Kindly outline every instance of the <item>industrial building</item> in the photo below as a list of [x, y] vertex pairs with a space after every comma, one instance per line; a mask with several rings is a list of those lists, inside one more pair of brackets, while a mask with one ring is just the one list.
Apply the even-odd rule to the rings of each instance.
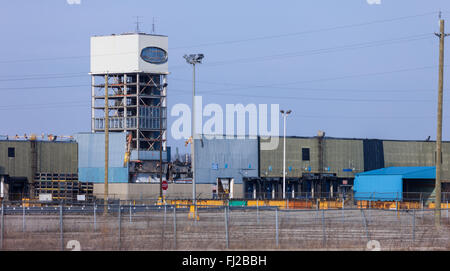
[[[331, 198], [344, 197], [352, 192], [355, 176], [360, 173], [387, 167], [429, 167], [435, 165], [435, 142], [429, 141], [412, 141], [392, 140], [335, 138], [327, 137], [322, 133], [315, 137], [286, 137], [286, 198]], [[252, 198], [267, 199], [282, 198], [283, 176], [283, 142], [281, 137], [278, 146], [275, 150], [262, 150], [260, 146], [266, 139], [259, 138], [253, 142], [251, 140], [233, 139], [227, 141], [223, 139], [201, 140], [196, 144], [196, 151], [197, 157], [194, 171], [196, 175], [196, 182], [200, 184], [207, 184], [217, 185], [221, 179], [234, 180], [237, 184], [241, 179], [244, 186], [240, 187], [235, 185], [232, 196], [236, 199], [241, 192], [244, 198]], [[450, 179], [450, 142], [443, 142], [443, 153], [442, 176], [444, 187]], [[247, 162], [258, 161], [257, 165]], [[258, 173], [250, 169], [250, 164]]]
[[[74, 134], [73, 139], [66, 141], [52, 139], [25, 138], [21, 140], [0, 140], [0, 197], [14, 199], [27, 195], [35, 198], [46, 191], [72, 191], [70, 195], [55, 192], [54, 196], [62, 199], [91, 191], [98, 196], [103, 196], [105, 177], [105, 135], [108, 134], [108, 188], [110, 197], [124, 199], [137, 199], [160, 196], [160, 182], [166, 180], [171, 184], [166, 192], [169, 197], [190, 198], [192, 191], [192, 171], [189, 164], [177, 160], [172, 164], [170, 148], [167, 143], [168, 36], [140, 33], [126, 33], [118, 35], [96, 36], [91, 38], [91, 60], [90, 64], [91, 88], [91, 132]], [[429, 185], [434, 178], [430, 175], [420, 176], [423, 186], [411, 181], [411, 169], [397, 167], [426, 167], [429, 174], [436, 161], [435, 142], [326, 137], [323, 131], [314, 137], [286, 137], [286, 197], [299, 199], [344, 198], [355, 190], [358, 197], [369, 190], [363, 181], [374, 174], [378, 176], [380, 191], [397, 193], [418, 191], [430, 194]], [[245, 199], [278, 199], [283, 197], [283, 139], [279, 138], [277, 147], [272, 150], [263, 149], [261, 144], [272, 139], [256, 138], [213, 138], [202, 134], [199, 139], [195, 139], [195, 152], [194, 171], [198, 198]], [[443, 142], [443, 154], [442, 175], [443, 183], [450, 182], [450, 142]], [[397, 168], [394, 187], [389, 186], [384, 180], [396, 170], [382, 168]], [[355, 176], [359, 183], [354, 186]]]
[[[376, 200], [383, 197], [382, 193], [396, 193], [396, 198], [402, 200], [416, 198], [413, 193], [420, 193], [424, 200], [433, 196], [434, 173], [435, 141], [412, 141], [336, 138], [321, 136], [314, 137], [286, 137], [286, 197], [300, 199], [347, 197], [354, 191], [357, 198], [367, 197], [366, 193], [373, 192], [368, 196]], [[0, 141], [0, 169], [1, 191], [3, 198], [18, 199], [27, 194], [36, 197], [46, 189], [61, 189], [61, 184], [93, 184], [93, 193], [102, 199], [104, 191], [104, 132], [75, 134], [71, 140], [46, 140], [34, 138], [30, 140], [5, 139]], [[233, 138], [213, 139], [203, 136], [195, 141], [196, 161], [194, 169], [198, 198], [241, 199], [273, 199], [282, 198], [283, 176], [283, 148], [282, 139], [275, 150], [261, 150], [261, 143], [266, 139], [258, 138]], [[108, 179], [109, 193], [112, 198], [129, 199], [140, 199], [159, 196], [160, 178], [150, 174], [148, 169], [126, 160], [128, 150], [126, 142], [127, 132], [110, 133]], [[190, 198], [192, 192], [189, 165], [178, 161], [171, 163], [168, 151], [163, 154], [163, 179], [170, 183], [167, 195], [172, 198]], [[443, 192], [448, 190], [450, 177], [449, 170], [450, 142], [443, 142]], [[158, 151], [145, 151], [145, 155], [153, 155], [148, 161], [158, 162]], [[377, 175], [376, 181], [368, 186], [360, 181], [373, 175]], [[45, 181], [59, 181], [58, 187], [47, 187]], [[412, 178], [414, 170], [424, 168], [421, 176]], [[75, 198], [77, 193], [88, 193], [80, 187], [73, 191]], [[397, 172], [386, 168], [398, 168]], [[160, 168], [153, 168], [153, 172], [157, 172]], [[153, 163], [146, 163], [147, 167]]]
[[[125, 138], [120, 142], [114, 143], [127, 148], [127, 166], [132, 174], [132, 182], [143, 182], [143, 180], [159, 180], [164, 171], [161, 164], [170, 159], [170, 154], [167, 147], [167, 86], [168, 64], [168, 36], [139, 33], [126, 33], [126, 34], [103, 36], [95, 36], [91, 38], [91, 75], [92, 79], [91, 124], [91, 133], [104, 133], [107, 124], [109, 133], [125, 133]], [[108, 124], [105, 123], [108, 117]]]
[[203, 135], [202, 139], [195, 139], [195, 169], [194, 171], [198, 194], [203, 194], [203, 197], [218, 198], [244, 198], [244, 183], [248, 180], [254, 178], [258, 178], [259, 173], [258, 152], [258, 139], [231, 139], [227, 138], [221, 139], [209, 139]]
[[70, 141], [55, 141], [49, 141], [44, 138], [38, 138], [35, 136], [31, 136], [24, 140], [8, 139], [0, 140], [0, 173], [1, 199], [17, 200], [39, 193], [40, 183], [48, 180], [77, 180], [78, 172], [78, 160], [77, 143]]
[[356, 174], [354, 185], [354, 199], [361, 201], [415, 201], [426, 202], [431, 200], [435, 195], [435, 185], [436, 167], [389, 167]]

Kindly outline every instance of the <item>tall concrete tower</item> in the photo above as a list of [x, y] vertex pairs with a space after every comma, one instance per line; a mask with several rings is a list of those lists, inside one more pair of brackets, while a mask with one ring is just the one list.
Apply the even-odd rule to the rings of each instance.
[[[106, 77], [108, 81], [109, 132], [127, 132], [127, 137], [132, 141], [123, 143], [130, 146], [130, 177], [136, 181], [146, 179], [151, 181], [153, 177], [150, 173], [156, 173], [160, 156], [160, 145], [163, 150], [163, 160], [166, 161], [168, 156], [166, 143], [167, 133], [167, 104], [166, 100], [168, 67], [168, 36], [154, 35], [140, 33], [129, 33], [125, 34], [91, 37], [91, 73], [92, 80], [91, 129], [93, 133], [105, 132], [105, 89]], [[139, 178], [139, 173], [147, 173], [143, 178]]]

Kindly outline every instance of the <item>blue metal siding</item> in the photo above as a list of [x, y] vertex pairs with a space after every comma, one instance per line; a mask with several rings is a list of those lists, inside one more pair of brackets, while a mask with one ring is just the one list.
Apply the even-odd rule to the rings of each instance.
[[[104, 133], [83, 133], [74, 135], [74, 137], [78, 144], [79, 168], [91, 167], [104, 167], [105, 163], [105, 144]], [[123, 167], [125, 153], [126, 151], [126, 133], [111, 133], [109, 135], [109, 167]]]
[[401, 175], [357, 175], [354, 181], [354, 198], [357, 200], [376, 200], [385, 201], [402, 200], [403, 183]]
[[[74, 135], [74, 137], [78, 144], [78, 166], [79, 180], [87, 182], [104, 182], [105, 150], [105, 144], [104, 133], [82, 133]], [[123, 167], [125, 153], [126, 151], [126, 133], [119, 133], [113, 132], [109, 134], [109, 168], [108, 181], [112, 183], [128, 183], [128, 167]]]
[[419, 180], [430, 179], [435, 179], [435, 167], [387, 167], [389, 168], [384, 168], [361, 173], [358, 173], [354, 181], [355, 200], [378, 200], [383, 201], [402, 200], [403, 192], [403, 179], [415, 179]]
[[[104, 183], [104, 167], [100, 168], [99, 166], [95, 168], [79, 168], [79, 179], [81, 182], [85, 182]], [[109, 167], [108, 176], [108, 183], [128, 183], [128, 168], [114, 168]]]
[[243, 177], [258, 177], [259, 170], [258, 165], [258, 143], [257, 139], [210, 139], [203, 138], [203, 140], [195, 139], [195, 167], [194, 171], [196, 183], [211, 184], [215, 184], [218, 178], [234, 178], [235, 184], [243, 184]]

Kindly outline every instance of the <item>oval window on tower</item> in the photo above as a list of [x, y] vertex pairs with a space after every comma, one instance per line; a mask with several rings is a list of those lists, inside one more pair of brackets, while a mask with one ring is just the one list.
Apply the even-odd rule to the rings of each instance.
[[145, 61], [149, 63], [156, 64], [162, 64], [167, 62], [168, 58], [167, 52], [164, 50], [160, 48], [156, 47], [146, 47], [148, 48], [144, 48], [141, 52], [141, 58]]

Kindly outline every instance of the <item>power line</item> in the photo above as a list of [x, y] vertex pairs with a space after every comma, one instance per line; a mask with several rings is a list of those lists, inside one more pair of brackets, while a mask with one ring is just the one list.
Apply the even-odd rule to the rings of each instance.
[[[396, 44], [429, 39], [426, 35], [432, 35], [428, 34], [422, 34], [418, 35], [410, 36], [394, 39], [376, 41], [352, 44], [341, 46], [318, 49], [287, 53], [263, 56], [259, 56], [247, 58], [243, 58], [231, 60], [204, 63], [207, 67], [224, 65], [231, 64], [250, 63], [254, 62], [269, 61], [285, 58], [299, 57], [303, 56], [318, 55], [343, 51], [356, 49], [360, 49]], [[9, 79], [3, 80], [0, 79], [0, 81], [16, 81], [25, 80], [48, 79], [58, 78], [77, 77], [85, 77], [83, 76], [65, 76], [41, 78], [32, 77], [32, 78]], [[170, 69], [185, 68], [185, 65], [172, 66]], [[83, 72], [78, 74], [84, 74]]]
[[360, 43], [335, 47], [326, 48], [303, 51], [299, 52], [295, 52], [280, 54], [265, 56], [244, 58], [232, 60], [205, 63], [205, 66], [215, 66], [232, 63], [232, 64], [247, 63], [262, 61], [279, 60], [277, 59], [288, 58], [303, 56], [318, 55], [343, 51], [350, 50], [367, 48], [407, 42], [429, 39], [431, 38], [431, 34], [421, 34], [423, 35], [418, 35], [400, 38], [389, 40], [385, 40], [370, 42]]
[[36, 109], [36, 108], [41, 109], [45, 109], [45, 108], [57, 106], [58, 107], [65, 107], [71, 105], [80, 105], [80, 106], [85, 104], [89, 106], [89, 105], [90, 104], [85, 101], [72, 101], [68, 102], [59, 102], [51, 103], [31, 104], [9, 105], [4, 105], [0, 106], [0, 110], [18, 109], [19, 110], [27, 108], [31, 108]]
[[[343, 115], [308, 115], [298, 114], [299, 118], [317, 118], [322, 119], [326, 118], [331, 119], [337, 119], [335, 118], [342, 119], [393, 119], [422, 119], [435, 118], [435, 116], [400, 116], [396, 115], [390, 116], [367, 116], [353, 115], [351, 116], [347, 115], [341, 116]], [[450, 115], [448, 116], [445, 117], [450, 117]]]
[[[336, 52], [354, 49], [361, 49], [380, 46], [415, 41], [429, 39], [427, 38], [432, 37], [432, 33], [422, 34], [402, 37], [394, 39], [380, 40], [346, 45], [326, 48], [287, 53], [264, 56], [260, 56], [248, 58], [244, 58], [232, 60], [205, 63], [205, 66], [215, 66], [227, 64], [248, 63], [250, 62], [267, 61], [289, 57], [297, 57], [302, 56], [317, 55]], [[63, 74], [49, 74], [53, 77], [40, 77], [32, 75], [25, 75], [21, 78], [9, 79], [0, 79], [0, 81], [12, 81], [33, 80], [62, 78], [75, 77], [83, 77], [90, 72], [83, 73], [70, 73], [71, 76], [62, 76]], [[185, 65], [175, 66], [170, 69], [177, 69], [175, 68], [185, 67]], [[115, 55], [113, 54], [106, 54], [102, 56], [111, 55]]]
[[[354, 90], [338, 89], [333, 90], [331, 89], [322, 89], [290, 87], [282, 86], [287, 85], [307, 83], [319, 81], [320, 82], [326, 81], [370, 76], [374, 76], [413, 71], [435, 68], [435, 66], [425, 66], [421, 67], [382, 72], [369, 73], [363, 74], [349, 75], [338, 77], [333, 77], [310, 80], [276, 84], [262, 85], [249, 85], [230, 83], [225, 83], [205, 81], [199, 81], [204, 84], [221, 85], [225, 85], [236, 86], [239, 88], [233, 88], [218, 90], [203, 91], [203, 93], [213, 93], [217, 94], [225, 92], [247, 89], [272, 87], [276, 86], [277, 89], [298, 90], [321, 91], [339, 91], [356, 92], [360, 92], [361, 90], [352, 89]], [[92, 85], [82, 85], [75, 85], [53, 86], [22, 87], [8, 87], [0, 88], [0, 90], [9, 90], [13, 89], [15, 90], [55, 88], [89, 87]], [[385, 92], [422, 92], [419, 90], [415, 90], [391, 91], [387, 90], [383, 91], [377, 90], [372, 91]], [[171, 80], [180, 81], [191, 81], [191, 79], [170, 78]], [[171, 89], [172, 92], [177, 90]], [[183, 92], [183, 89], [178, 91]]]
[[[420, 99], [416, 100], [398, 99], [366, 99], [344, 98], [331, 98], [317, 97], [319, 98], [311, 97], [285, 96], [273, 96], [253, 95], [237, 94], [233, 94], [232, 96], [241, 97], [245, 97], [257, 99], [265, 99], [269, 98], [272, 100], [283, 99], [294, 100], [311, 101], [330, 102], [334, 102], [338, 101], [343, 102], [371, 102], [375, 103], [382, 102], [407, 103], [412, 103], [435, 102], [435, 100], [428, 100]], [[210, 94], [211, 95], [216, 96], [227, 96], [229, 97], [232, 95], [219, 93]]]
[[1, 82], [14, 81], [20, 81], [33, 80], [37, 80], [54, 79], [73, 78], [86, 77], [87, 75], [88, 74], [81, 75], [81, 72], [80, 75], [76, 75], [58, 76], [38, 77], [27, 77], [11, 79], [0, 79]]
[[[365, 89], [359, 88], [361, 89], [339, 88], [334, 89], [332, 88], [294, 88], [284, 87], [281, 89], [292, 90], [299, 90], [309, 92], [340, 92], [338, 93], [345, 92], [355, 92], [363, 94], [374, 93], [372, 92], [379, 93], [429, 93], [433, 91], [435, 90], [433, 89], [412, 89], [408, 90], [404, 89], [383, 89], [385, 90], [377, 89]], [[210, 84], [217, 85], [221, 83], [213, 83], [203, 82], [206, 84]], [[178, 90], [176, 91], [186, 92], [186, 90]], [[175, 89], [170, 89], [171, 93]], [[176, 79], [174, 80], [179, 80], [184, 81], [186, 80]], [[236, 85], [238, 84], [234, 84], [232, 85]]]
[[50, 89], [65, 88], [84, 87], [90, 87], [90, 85], [66, 85], [62, 86], [43, 86], [25, 87], [6, 87], [0, 88], [0, 91], [11, 90], [18, 90], [37, 89]]
[[436, 14], [435, 12], [429, 12], [415, 15], [394, 18], [390, 19], [378, 20], [366, 22], [355, 24], [344, 25], [332, 27], [318, 29], [284, 34], [265, 36], [245, 39], [236, 40], [224, 41], [187, 46], [179, 47], [174, 47], [170, 49], [185, 49], [199, 47], [212, 46], [246, 42], [271, 39], [287, 37], [322, 32], [335, 30], [365, 26], [375, 24], [391, 22], [404, 20]]
[[[279, 38], [322, 32], [342, 29], [359, 27], [368, 25], [391, 22], [398, 21], [420, 17], [427, 16], [436, 13], [434, 12], [426, 13], [383, 20], [377, 20], [368, 22], [324, 28], [299, 32], [277, 35], [273, 35], [253, 38], [237, 40], [229, 41], [222, 41], [218, 42], [187, 46], [173, 47], [169, 48], [169, 50], [189, 49], [189, 48], [221, 45], [246, 42]], [[83, 55], [79, 56], [50, 57], [46, 58], [27, 59], [11, 60], [0, 60], [0, 64], [5, 63], [35, 62], [60, 60], [71, 59], [88, 58], [93, 56], [91, 55]], [[94, 57], [97, 56], [124, 55], [127, 54], [135, 54], [135, 52], [125, 52], [118, 54], [111, 54], [93, 55]]]
[[76, 104], [68, 104], [66, 105], [53, 105], [42, 107], [43, 106], [29, 107], [24, 107], [6, 108], [1, 108], [0, 106], [0, 111], [17, 111], [30, 110], [34, 110], [38, 109], [39, 111], [49, 109], [55, 109], [78, 108], [84, 108], [87, 106]]
[[[437, 68], [437, 66], [422, 66], [422, 67], [402, 69], [390, 71], [369, 73], [362, 74], [348, 75], [336, 77], [332, 77], [316, 79], [284, 83], [269, 84], [261, 85], [246, 85], [227, 83], [199, 82], [201, 83], [238, 86], [240, 86], [236, 88], [222, 89], [218, 90], [204, 91], [201, 93], [221, 93], [225, 92], [227, 93], [231, 91], [238, 91], [252, 89], [272, 87], [276, 87], [276, 89], [283, 89], [302, 90], [298, 88], [293, 88], [285, 87], [288, 85], [310, 83], [318, 82], [331, 81], [352, 78], [357, 78], [371, 76], [389, 75], [390, 74], [399, 73]], [[171, 80], [188, 80], [186, 79], [181, 79], [171, 78]]]
[[78, 72], [74, 73], [58, 73], [34, 74], [20, 74], [4, 75], [0, 75], [0, 78], [10, 78], [8, 79], [14, 78], [18, 78], [39, 77], [58, 76], [77, 75], [85, 75], [89, 72]]

